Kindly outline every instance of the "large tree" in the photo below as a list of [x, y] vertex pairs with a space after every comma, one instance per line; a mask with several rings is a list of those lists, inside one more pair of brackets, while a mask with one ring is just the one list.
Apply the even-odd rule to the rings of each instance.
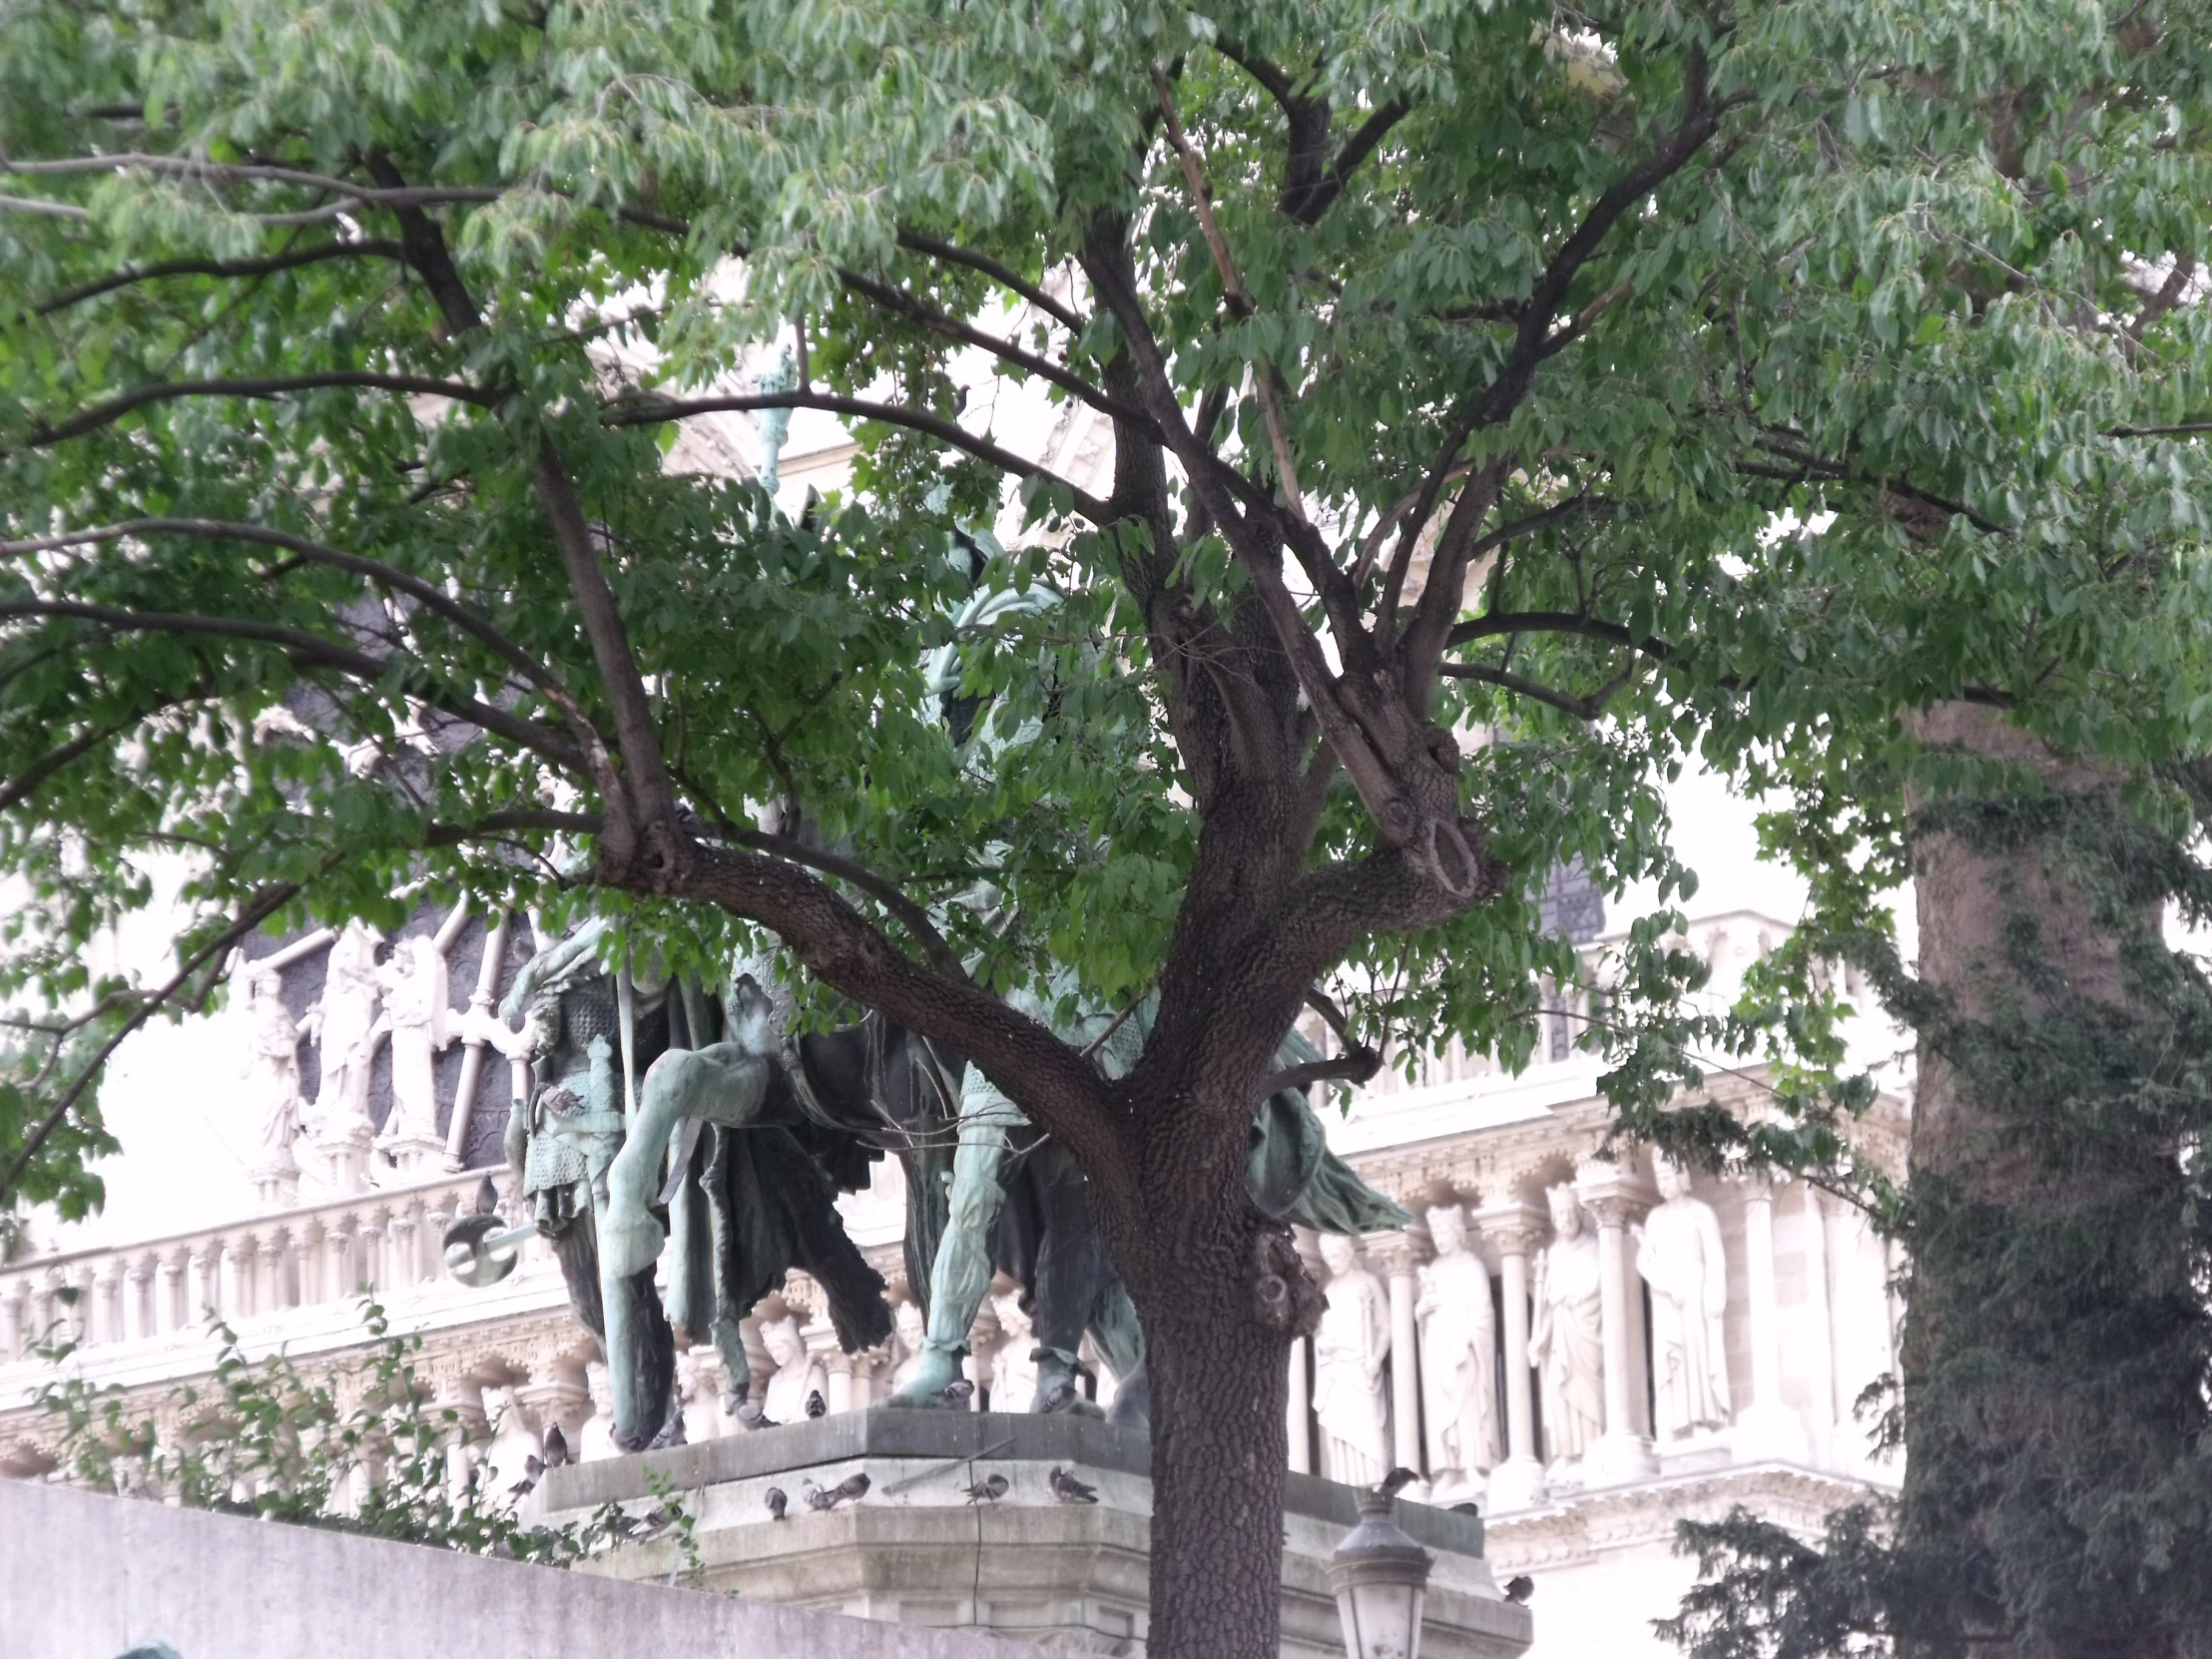
[[[307, 915], [388, 914], [406, 882], [633, 908], [680, 954], [767, 927], [820, 983], [959, 1049], [1078, 1157], [1148, 1333], [1157, 1400], [1152, 1653], [1257, 1656], [1275, 1652], [1286, 1351], [1317, 1303], [1288, 1239], [1245, 1196], [1245, 1139], [1285, 1030], [1310, 1000], [1344, 1023], [1337, 1075], [1363, 1077], [1391, 1032], [1525, 1052], [1540, 976], [1573, 970], [1532, 899], [1557, 859], [1674, 886], [1656, 786], [1696, 742], [1725, 763], [1945, 696], [2009, 706], [2156, 612], [2166, 589], [2026, 527], [2028, 498], [2080, 513], [2102, 469], [2181, 464], [2112, 430], [2185, 413], [2192, 380], [2054, 352], [2036, 310], [1919, 279], [1933, 248], [1991, 268], [1979, 128], [1936, 120], [1897, 145], [1884, 121], [2017, 62], [2086, 84], [2110, 55], [2095, 8], [1622, 7], [1014, 5], [450, 7], [399, 0], [326, 9], [209, 0], [157, 9], [18, 3], [0, 57], [0, 492], [11, 559], [0, 585], [0, 833], [29, 891], [15, 982], [83, 994], [82, 939], [149, 895], [144, 854], [180, 851], [204, 917], [180, 945], [179, 994], [197, 997], [243, 930]], [[861, 437], [851, 496], [789, 523], [752, 487], [668, 463], [663, 439], [710, 413], [834, 413]], [[1113, 1006], [1157, 988], [1161, 1013], [1139, 1065], [1117, 1082], [1002, 998], [1058, 959]], [[1111, 435], [1111, 481], [1080, 488], [991, 424], [980, 375], [1079, 405]], [[947, 549], [1017, 491], [1027, 544], [984, 582], [1050, 581], [1057, 604], [953, 625], [975, 570]], [[59, 1066], [12, 1143], [4, 1185], [66, 1183], [90, 1073]], [[1615, 1091], [1645, 1128], [1691, 1028], [1622, 1017]], [[947, 642], [999, 744], [987, 777], [964, 768], [921, 665]], [[2114, 197], [2084, 246], [2101, 282], [2161, 237], [2157, 201]], [[1663, 1002], [1683, 971], [1659, 915], [1640, 921], [1620, 969], [1622, 1006]], [[793, 341], [796, 388], [736, 377], [768, 338]], [[119, 991], [95, 1028], [117, 1035], [153, 1003]], [[1776, 535], [1780, 515], [1840, 511], [1824, 536]]]

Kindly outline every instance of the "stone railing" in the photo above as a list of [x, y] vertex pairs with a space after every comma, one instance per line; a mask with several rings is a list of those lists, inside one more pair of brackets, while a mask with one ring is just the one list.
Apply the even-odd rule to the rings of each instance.
[[211, 1321], [219, 1319], [244, 1336], [278, 1332], [292, 1346], [326, 1347], [359, 1340], [359, 1299], [371, 1292], [408, 1326], [479, 1321], [491, 1312], [558, 1303], [564, 1295], [557, 1267], [540, 1241], [525, 1242], [516, 1272], [494, 1297], [468, 1291], [443, 1277], [439, 1242], [451, 1222], [474, 1209], [488, 1175], [504, 1215], [519, 1214], [514, 1174], [479, 1169], [402, 1188], [381, 1189], [130, 1245], [33, 1258], [0, 1268], [0, 1410], [21, 1403], [30, 1371], [47, 1372], [38, 1348], [50, 1339], [72, 1342], [87, 1372], [139, 1371], [138, 1360], [175, 1373], [178, 1349], [208, 1345]]

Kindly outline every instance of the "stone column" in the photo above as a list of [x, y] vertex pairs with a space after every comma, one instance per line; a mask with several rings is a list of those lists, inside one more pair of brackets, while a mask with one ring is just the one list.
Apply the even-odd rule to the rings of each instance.
[[26, 1330], [29, 1300], [29, 1284], [24, 1278], [19, 1277], [9, 1281], [0, 1293], [0, 1363], [14, 1362], [25, 1357], [27, 1343]]
[[273, 1231], [263, 1236], [260, 1243], [261, 1275], [261, 1311], [275, 1313], [295, 1305], [296, 1299], [291, 1293], [292, 1287], [288, 1282], [289, 1250], [287, 1236]]
[[838, 1350], [834, 1350], [825, 1358], [828, 1382], [826, 1400], [830, 1414], [840, 1414], [852, 1410], [853, 1380], [855, 1357], [847, 1355]]
[[1494, 1243], [1499, 1253], [1505, 1385], [1502, 1405], [1507, 1433], [1507, 1458], [1490, 1472], [1489, 1511], [1493, 1514], [1535, 1506], [1546, 1498], [1543, 1464], [1535, 1449], [1532, 1377], [1529, 1353], [1530, 1312], [1528, 1254], [1540, 1243], [1542, 1220], [1536, 1208], [1512, 1200], [1477, 1211], [1472, 1218], [1484, 1237]]
[[1308, 1337], [1295, 1338], [1290, 1350], [1287, 1405], [1288, 1465], [1293, 1472], [1314, 1473], [1314, 1459], [1311, 1426], [1311, 1390], [1310, 1383], [1311, 1342]]
[[887, 1357], [882, 1349], [861, 1351], [849, 1357], [848, 1383], [848, 1409], [862, 1411], [866, 1410], [872, 1402], [872, 1387], [876, 1369]]
[[391, 1262], [390, 1282], [394, 1291], [410, 1287], [419, 1281], [418, 1224], [413, 1205], [393, 1210], [389, 1226], [387, 1252]]
[[98, 1344], [118, 1343], [123, 1338], [122, 1313], [124, 1263], [120, 1257], [111, 1256], [100, 1263], [95, 1273], [93, 1299], [88, 1325], [89, 1341]]
[[1638, 1431], [1634, 1392], [1644, 1385], [1643, 1356], [1630, 1348], [1634, 1324], [1627, 1304], [1631, 1295], [1625, 1233], [1626, 1222], [1649, 1205], [1633, 1175], [1601, 1165], [1598, 1173], [1579, 1179], [1585, 1207], [1598, 1226], [1604, 1382], [1604, 1430], [1584, 1457], [1585, 1479], [1590, 1486], [1620, 1484], [1656, 1473], [1657, 1465], [1649, 1438]]
[[[1376, 1241], [1387, 1277], [1391, 1340], [1390, 1352], [1392, 1448], [1393, 1465], [1420, 1474], [1422, 1469], [1417, 1326], [1414, 1311], [1419, 1254], [1417, 1242], [1410, 1234], [1401, 1231], [1380, 1234]], [[1417, 1481], [1405, 1489], [1416, 1499], [1425, 1492], [1425, 1483]]]
[[325, 1221], [321, 1241], [322, 1268], [320, 1278], [321, 1296], [323, 1301], [340, 1301], [351, 1297], [355, 1288], [355, 1278], [352, 1269], [352, 1242], [350, 1236], [354, 1218], [348, 1213], [331, 1217]]
[[1808, 1182], [1802, 1186], [1807, 1296], [1806, 1351], [1813, 1418], [1811, 1444], [1823, 1461], [1837, 1423], [1837, 1386], [1831, 1286], [1823, 1195]]
[[1763, 1173], [1744, 1177], [1744, 1195], [1747, 1333], [1752, 1373], [1752, 1400], [1738, 1412], [1733, 1444], [1738, 1461], [1780, 1459], [1803, 1460], [1806, 1448], [1802, 1424], [1781, 1399], [1779, 1330], [1775, 1283], [1771, 1183]]
[[354, 1290], [366, 1289], [380, 1295], [387, 1293], [388, 1285], [382, 1261], [383, 1215], [382, 1211], [369, 1211], [359, 1215], [355, 1223]]
[[209, 1240], [194, 1245], [190, 1249], [182, 1329], [197, 1333], [219, 1305], [220, 1247], [217, 1241]]
[[236, 1235], [222, 1240], [218, 1277], [218, 1305], [223, 1317], [234, 1324], [254, 1311], [253, 1286], [255, 1243], [251, 1235]]
[[190, 1312], [186, 1305], [190, 1252], [181, 1247], [164, 1254], [160, 1259], [155, 1293], [154, 1330], [157, 1335], [169, 1335], [187, 1326], [190, 1321]]
[[514, 1386], [512, 1396], [526, 1426], [542, 1443], [547, 1430], [557, 1423], [573, 1457], [579, 1453], [584, 1422], [592, 1412], [592, 1403], [582, 1367], [564, 1365], [553, 1368], [544, 1380]]
[[157, 1258], [149, 1252], [128, 1264], [122, 1336], [127, 1341], [142, 1341], [155, 1334], [152, 1298]]

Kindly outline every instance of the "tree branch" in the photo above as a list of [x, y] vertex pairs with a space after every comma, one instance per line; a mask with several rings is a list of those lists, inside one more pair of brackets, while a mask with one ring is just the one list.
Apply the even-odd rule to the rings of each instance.
[[1287, 209], [1298, 222], [1309, 226], [1318, 222], [1341, 196], [1351, 177], [1380, 146], [1390, 130], [1410, 112], [1410, 102], [1395, 98], [1376, 109], [1362, 126], [1353, 133], [1326, 174], [1294, 205]]
[[1074, 333], [1081, 333], [1088, 321], [1081, 314], [1054, 298], [1037, 284], [1028, 281], [997, 261], [978, 253], [945, 243], [908, 229], [901, 229], [897, 234], [898, 245], [908, 251], [974, 271], [989, 277], [1054, 318]]
[[133, 269], [60, 291], [35, 305], [35, 315], [48, 315], [125, 286], [177, 276], [204, 276], [220, 277], [255, 277], [334, 260], [350, 258], [382, 258], [396, 261], [404, 258], [399, 244], [379, 239], [350, 243], [328, 243], [264, 259], [241, 261], [181, 260]]
[[[0, 620], [36, 617], [81, 620], [123, 633], [160, 633], [250, 640], [282, 649], [296, 667], [328, 668], [371, 686], [386, 682], [394, 665], [300, 629], [241, 619], [185, 613], [147, 612], [69, 600], [0, 600]], [[583, 754], [550, 730], [449, 689], [434, 686], [423, 693], [420, 701], [495, 736], [501, 736], [570, 770], [588, 771]]]
[[205, 379], [159, 382], [139, 387], [76, 414], [59, 424], [34, 426], [30, 448], [48, 447], [104, 427], [143, 406], [166, 400], [193, 397], [273, 398], [295, 391], [350, 387], [385, 390], [411, 395], [434, 395], [484, 407], [496, 407], [497, 397], [474, 386], [422, 376], [358, 371], [327, 371], [313, 374], [246, 379]]
[[1289, 1089], [1303, 1089], [1316, 1082], [1341, 1081], [1356, 1085], [1365, 1083], [1374, 1077], [1382, 1065], [1381, 1053], [1362, 1045], [1354, 1045], [1336, 1057], [1301, 1063], [1275, 1072], [1264, 1085], [1266, 1095], [1271, 1095]]
[[259, 525], [218, 520], [146, 518], [19, 541], [0, 541], [0, 555], [17, 556], [77, 545], [104, 543], [138, 536], [178, 535], [276, 547], [295, 553], [308, 562], [359, 574], [412, 598], [483, 643], [514, 667], [578, 728], [579, 741], [589, 742], [597, 737], [573, 695], [553, 673], [480, 616], [456, 602], [437, 586], [382, 562], [336, 549], [302, 536]]
[[1586, 699], [1561, 692], [1513, 672], [1486, 666], [1446, 661], [1438, 671], [1445, 677], [1472, 680], [1489, 684], [1543, 703], [1584, 722], [1593, 723], [1602, 717], [1604, 704], [1618, 687], [1617, 682], [1600, 696]]
[[579, 834], [598, 833], [604, 825], [601, 816], [532, 809], [518, 809], [490, 814], [463, 825], [432, 824], [425, 829], [422, 843], [425, 847], [447, 846], [524, 830], [538, 830]]
[[890, 880], [857, 861], [789, 836], [748, 829], [724, 818], [715, 828], [720, 838], [844, 879], [880, 902], [913, 933], [932, 965], [942, 974], [962, 982], [969, 980], [966, 968], [928, 916], [926, 910]]
[[654, 394], [623, 399], [605, 406], [602, 423], [612, 426], [647, 425], [706, 413], [784, 408], [810, 408], [901, 426], [931, 435], [1016, 477], [1040, 479], [1067, 489], [1078, 509], [1096, 525], [1111, 522], [1106, 503], [1044, 467], [967, 432], [953, 421], [909, 407], [817, 391], [794, 391], [785, 393], [676, 399]]
[[1068, 369], [1000, 337], [991, 335], [927, 304], [897, 286], [880, 282], [856, 272], [839, 272], [840, 282], [879, 306], [943, 336], [972, 345], [1053, 383], [1108, 415], [1156, 432], [1148, 413], [1118, 400]]

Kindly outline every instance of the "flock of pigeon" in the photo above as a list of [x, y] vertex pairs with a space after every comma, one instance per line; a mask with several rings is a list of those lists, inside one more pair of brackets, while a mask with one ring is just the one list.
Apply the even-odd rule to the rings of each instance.
[[[833, 1509], [841, 1502], [861, 1498], [870, 1488], [870, 1477], [863, 1472], [853, 1474], [835, 1486], [827, 1488], [810, 1478], [801, 1483], [801, 1496], [808, 1508], [822, 1513]], [[1047, 1487], [1057, 1502], [1076, 1505], [1098, 1503], [1098, 1490], [1057, 1465], [1048, 1470]], [[961, 1489], [969, 1504], [985, 1503], [996, 1504], [1010, 1489], [1010, 1480], [1004, 1473], [994, 1472]], [[784, 1521], [790, 1516], [790, 1496], [783, 1488], [771, 1486], [764, 1495], [765, 1505], [773, 1521]]]

